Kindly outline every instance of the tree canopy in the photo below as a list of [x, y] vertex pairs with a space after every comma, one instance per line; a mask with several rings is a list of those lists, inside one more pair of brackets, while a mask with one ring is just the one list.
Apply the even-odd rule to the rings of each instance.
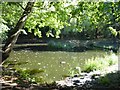
[[[46, 33], [48, 37], [50, 36], [55, 37], [57, 38], [61, 32], [62, 29], [64, 29], [66, 33], [72, 31], [73, 33], [76, 32], [83, 32], [83, 31], [90, 36], [93, 35], [97, 34], [95, 33], [108, 37], [111, 35], [116, 36], [117, 31], [119, 31], [120, 27], [120, 6], [120, 2], [87, 2], [73, 1], [75, 0], [68, 2], [67, 0], [65, 3], [65, 0], [57, 2], [52, 2], [48, 0], [47, 0], [43, 2], [36, 2], [33, 8], [33, 10], [31, 14], [27, 20], [25, 25], [24, 28], [27, 28], [28, 32], [34, 32], [34, 35], [41, 37], [41, 31], [38, 29], [46, 26], [50, 27], [50, 30]], [[3, 10], [2, 11], [2, 19], [8, 23], [3, 23], [6, 25], [10, 28], [13, 28], [17, 22], [23, 11], [26, 4], [26, 2], [6, 2], [2, 3]], [[51, 31], [53, 28], [56, 32], [56, 35], [53, 35]], [[112, 29], [108, 28], [111, 27]]]

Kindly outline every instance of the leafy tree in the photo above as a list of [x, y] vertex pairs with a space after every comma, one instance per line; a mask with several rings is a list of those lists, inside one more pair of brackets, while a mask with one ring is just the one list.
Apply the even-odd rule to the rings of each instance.
[[11, 51], [14, 45], [15, 44], [18, 37], [22, 30], [20, 29], [22, 29], [24, 25], [26, 20], [27, 20], [29, 14], [32, 10], [32, 8], [35, 2], [35, 0], [31, 2], [31, 0], [27, 3], [27, 5], [22, 15], [21, 16], [21, 17], [12, 31], [10, 36], [7, 40], [5, 45], [2, 49], [2, 61], [3, 61], [7, 58], [8, 58]]

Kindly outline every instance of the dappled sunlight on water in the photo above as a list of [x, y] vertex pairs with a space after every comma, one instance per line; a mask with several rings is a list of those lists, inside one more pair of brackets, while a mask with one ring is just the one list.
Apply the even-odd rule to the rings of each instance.
[[71, 68], [80, 67], [82, 68], [84, 64], [84, 61], [92, 57], [101, 56], [102, 56], [107, 53], [102, 51], [97, 52], [99, 51], [94, 51], [78, 52], [72, 52], [58, 51], [54, 52], [56, 51], [37, 51], [35, 52], [27, 50], [23, 50], [19, 51], [13, 51], [11, 54], [10, 58], [8, 58], [8, 60], [24, 62], [28, 62], [28, 63], [20, 65], [16, 65], [15, 68], [20, 69], [35, 69], [44, 70], [44, 72], [39, 74], [35, 74], [37, 75], [35, 76], [42, 77], [44, 81], [50, 82], [55, 80], [59, 80], [63, 78], [62, 76], [67, 75], [68, 75]]

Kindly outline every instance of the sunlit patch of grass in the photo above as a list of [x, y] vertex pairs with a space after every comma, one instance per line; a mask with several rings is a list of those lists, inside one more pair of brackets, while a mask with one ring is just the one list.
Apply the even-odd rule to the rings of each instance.
[[109, 65], [110, 66], [115, 64], [118, 63], [118, 56], [114, 54], [110, 54], [112, 55], [106, 57], [108, 61]]
[[84, 68], [83, 66], [83, 71], [90, 72], [91, 71], [104, 69], [106, 67], [116, 64], [118, 62], [118, 58], [117, 55], [116, 55], [113, 53], [109, 54], [111, 55], [106, 55], [103, 57], [99, 57], [88, 59], [85, 63]]

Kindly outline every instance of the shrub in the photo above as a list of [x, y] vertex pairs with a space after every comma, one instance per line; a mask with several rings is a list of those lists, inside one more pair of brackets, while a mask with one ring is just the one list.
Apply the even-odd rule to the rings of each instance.
[[95, 70], [101, 69], [102, 67], [101, 63], [103, 62], [98, 61], [98, 58], [93, 59], [95, 58], [90, 58], [92, 59], [88, 59], [85, 63], [84, 67], [83, 68], [84, 71], [89, 72]]

